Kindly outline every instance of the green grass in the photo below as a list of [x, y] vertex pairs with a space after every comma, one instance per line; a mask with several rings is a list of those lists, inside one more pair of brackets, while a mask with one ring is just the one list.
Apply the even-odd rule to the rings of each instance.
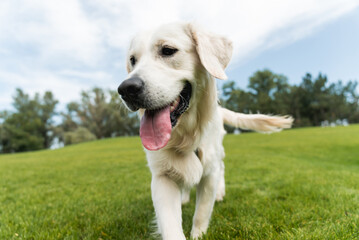
[[[224, 142], [226, 153], [226, 196], [224, 202], [216, 203], [208, 232], [204, 239], [359, 239], [359, 124], [348, 127], [297, 129], [270, 135], [253, 134], [233, 135], [226, 136]], [[150, 190], [150, 182], [151, 178], [139, 138], [116, 138], [75, 145], [61, 149], [21, 154], [0, 155], [0, 239], [151, 239], [153, 212]], [[183, 207], [183, 226], [186, 236], [189, 237], [194, 209], [195, 194], [193, 190], [191, 202]]]

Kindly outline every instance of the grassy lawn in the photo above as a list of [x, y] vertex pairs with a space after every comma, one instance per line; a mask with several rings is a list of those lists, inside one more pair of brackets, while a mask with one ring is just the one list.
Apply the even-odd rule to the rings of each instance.
[[[231, 135], [226, 136], [224, 143], [226, 150], [226, 196], [224, 202], [216, 203], [208, 233], [203, 239], [359, 239], [359, 124], [348, 127], [298, 129], [270, 135], [255, 134]], [[116, 138], [75, 145], [61, 149], [21, 154], [0, 155], [0, 239], [151, 239], [153, 212], [150, 190], [150, 175], [139, 138]], [[191, 202], [183, 207], [183, 225], [186, 236], [189, 236], [194, 210], [195, 194], [193, 190]]]

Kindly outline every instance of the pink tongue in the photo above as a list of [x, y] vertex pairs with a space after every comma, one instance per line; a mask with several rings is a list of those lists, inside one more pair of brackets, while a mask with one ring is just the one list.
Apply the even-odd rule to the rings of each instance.
[[140, 136], [143, 144], [145, 148], [149, 150], [154, 151], [158, 150], [166, 146], [171, 136], [171, 131], [172, 129], [170, 117], [170, 106], [167, 107], [154, 113], [146, 110], [141, 120], [140, 127]]

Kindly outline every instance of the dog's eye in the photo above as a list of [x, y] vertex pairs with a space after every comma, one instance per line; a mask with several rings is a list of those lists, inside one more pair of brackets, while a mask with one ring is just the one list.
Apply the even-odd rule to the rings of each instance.
[[130, 57], [130, 62], [133, 67], [136, 63], [136, 58], [133, 56]]
[[178, 50], [178, 49], [166, 46], [164, 46], [161, 50], [161, 55], [166, 56], [171, 56], [177, 52]]

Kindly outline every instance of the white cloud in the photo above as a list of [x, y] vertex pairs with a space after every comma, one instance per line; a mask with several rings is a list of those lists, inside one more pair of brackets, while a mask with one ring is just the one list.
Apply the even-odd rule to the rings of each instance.
[[98, 82], [106, 80], [104, 81], [112, 80], [112, 78], [113, 76], [106, 72], [101, 71], [89, 72], [85, 71], [87, 72], [72, 70], [63, 70], [59, 72], [58, 73], [58, 74], [64, 77], [76, 79], [76, 78], [79, 79], [95, 81], [96, 81]]
[[3, 105], [9, 104], [11, 101], [16, 88], [20, 88], [31, 95], [33, 95], [37, 92], [43, 93], [50, 90], [54, 93], [56, 99], [60, 100], [63, 104], [80, 98], [80, 92], [85, 89], [89, 89], [85, 82], [81, 81], [75, 81], [72, 79], [65, 78], [48, 71], [26, 71], [19, 74], [15, 73], [4, 72], [0, 72], [0, 82], [1, 86], [6, 86], [2, 92], [2, 96], [0, 99], [0, 106], [4, 107]]
[[79, 2], [70, 0], [56, 1], [30, 0], [32, 1], [14, 1], [2, 2], [1, 6], [7, 11], [4, 13], [0, 13], [0, 22], [3, 22], [0, 26], [0, 43], [7, 45], [12, 45], [16, 44], [23, 47], [28, 48], [37, 53], [35, 57], [41, 59], [45, 62], [49, 60], [53, 60], [59, 57], [63, 58], [69, 61], [78, 61], [92, 66], [102, 55], [104, 47], [102, 43], [102, 37], [97, 25], [88, 18], [87, 14], [81, 6]]
[[307, 36], [325, 23], [340, 16], [345, 14], [359, 6], [359, 2], [355, 0], [346, 0], [342, 1], [332, 0], [311, 0], [289, 1], [285, 0], [273, 1], [258, 0], [246, 1], [217, 1], [211, 0], [208, 5], [210, 11], [202, 11], [196, 15], [194, 9], [200, 9], [201, 2], [195, 1], [198, 5], [187, 13], [188, 16], [193, 16], [194, 19], [216, 32], [219, 32], [226, 35], [233, 40], [235, 48], [235, 60], [242, 61], [255, 53], [278, 45], [285, 44], [298, 40]]
[[298, 0], [294, 1], [280, 0], [275, 1], [257, 0], [247, 1], [229, 0], [225, 1], [213, 0], [173, 1], [162, 0], [152, 1], [136, 0], [132, 1], [118, 0], [65, 0], [60, 2], [43, 0], [19, 1], [8, 0], [0, 2], [0, 42], [14, 41], [37, 49], [42, 57], [46, 60], [57, 57], [80, 61], [84, 64], [92, 66], [105, 57], [105, 49], [114, 48], [120, 51], [124, 51], [130, 39], [137, 31], [154, 27], [164, 23], [181, 20], [188, 21], [193, 20], [198, 22], [215, 32], [219, 32], [228, 36], [234, 41], [236, 49], [236, 57], [242, 58], [256, 48], [276, 45], [286, 41], [293, 41], [301, 38], [312, 32], [317, 27], [356, 8], [359, 4], [358, 0]]
[[195, 21], [215, 32], [225, 34], [234, 41], [235, 49], [235, 58], [241, 60], [256, 51], [260, 51], [277, 45], [298, 40], [308, 35], [327, 22], [347, 13], [359, 6], [359, 2], [355, 0], [297, 0], [293, 1], [281, 0], [274, 1], [260, 0], [245, 1], [231, 0], [224, 1], [218, 0], [194, 0], [190, 2], [186, 1], [168, 1], [164, 0], [150, 1], [126, 1], [108, 0], [104, 1], [96, 0], [90, 0], [90, 4], [94, 15], [98, 16], [103, 27], [107, 42], [110, 46], [124, 49], [136, 31], [152, 28], [161, 24], [180, 20], [185, 21]]
[[68, 101], [79, 98], [80, 89], [88, 89], [94, 85], [114, 88], [125, 75], [123, 63], [125, 51], [131, 37], [140, 30], [151, 28], [161, 24], [180, 20], [187, 21], [196, 21], [212, 31], [226, 35], [233, 40], [235, 48], [234, 62], [230, 68], [234, 68], [236, 64], [264, 50], [293, 42], [309, 35], [328, 22], [346, 14], [359, 6], [358, 0], [279, 0], [275, 1], [261, 0], [244, 1], [234, 0], [207, 0], [177, 1], [159, 0], [154, 1], [136, 0], [131, 1], [121, 0], [67, 0], [59, 1], [37, 0], [1, 0], [0, 5], [0, 92], [2, 96], [0, 100], [0, 108], [8, 104], [9, 90], [17, 86], [31, 92], [50, 90], [62, 101]]

